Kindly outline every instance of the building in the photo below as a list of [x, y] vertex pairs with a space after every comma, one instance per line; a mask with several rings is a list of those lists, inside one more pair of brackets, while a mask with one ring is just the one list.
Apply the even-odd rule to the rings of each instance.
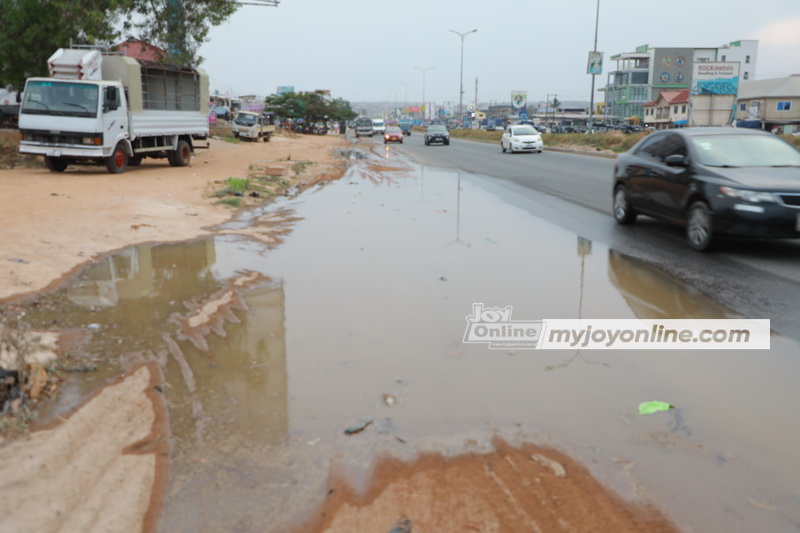
[[791, 133], [800, 130], [800, 73], [788, 77], [760, 80], [740, 81], [738, 100], [735, 114], [738, 126], [753, 127], [772, 131], [776, 128], [782, 133]]
[[685, 126], [688, 120], [689, 104], [689, 89], [682, 89], [677, 91], [664, 91], [660, 93], [656, 99], [643, 105], [644, 117], [644, 122], [646, 126], [653, 127], [657, 129], [668, 129]]
[[124, 55], [140, 60], [159, 62], [166, 59], [166, 53], [160, 48], [137, 39], [133, 38], [129, 39], [113, 47], [114, 50], [120, 52]]
[[758, 40], [740, 40], [715, 48], [657, 48], [644, 45], [637, 47], [634, 52], [622, 53], [610, 57], [616, 64], [616, 68], [608, 73], [608, 79], [604, 91], [607, 116], [617, 119], [621, 119], [637, 116], [644, 118], [644, 104], [651, 102], [663, 91], [677, 91], [691, 88], [693, 68], [696, 63], [723, 61], [740, 63], [740, 73], [742, 80], [752, 80], [756, 74]]

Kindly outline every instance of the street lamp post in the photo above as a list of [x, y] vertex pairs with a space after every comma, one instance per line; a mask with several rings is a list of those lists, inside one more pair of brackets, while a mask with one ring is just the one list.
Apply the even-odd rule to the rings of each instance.
[[[425, 75], [426, 71], [433, 69], [433, 67], [423, 68], [417, 67], [413, 67], [422, 72], [423, 79], [422, 90], [422, 99], [421, 110], [425, 108], [426, 104], [425, 99]], [[425, 114], [423, 110], [422, 117], [423, 125], [425, 122]]]
[[452, 30], [448, 30], [451, 32], [456, 34], [460, 36], [461, 40], [461, 57], [460, 80], [459, 109], [459, 118], [463, 113], [463, 92], [464, 94], [463, 85], [463, 64], [464, 42], [465, 37], [471, 33], [477, 32], [477, 29], [470, 30], [472, 31], [462, 33]]
[[[593, 131], [593, 119], [594, 107], [595, 85], [595, 80], [596, 74], [592, 73], [591, 76], [591, 91], [590, 98], [589, 121], [587, 131], [592, 134]], [[597, 52], [597, 45], [599, 21], [599, 16], [600, 0], [597, 0], [596, 17], [596, 21], [593, 52]]]
[[400, 81], [399, 83], [404, 86], [404, 91], [405, 99], [404, 97], [405, 103], [405, 107], [404, 112], [407, 111], [408, 105], [408, 93], [407, 89], [408, 85], [412, 83], [412, 81], [406, 82], [404, 82]]

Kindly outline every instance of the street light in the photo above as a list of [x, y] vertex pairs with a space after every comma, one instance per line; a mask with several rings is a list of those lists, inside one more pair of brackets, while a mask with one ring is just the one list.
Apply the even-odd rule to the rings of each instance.
[[[421, 109], [425, 108], [426, 103], [425, 102], [425, 75], [426, 71], [433, 69], [433, 67], [423, 68], [417, 67], [413, 67], [422, 72], [423, 79], [422, 90], [422, 100]], [[423, 125], [425, 118], [425, 114], [423, 111], [422, 115]]]
[[[592, 73], [591, 76], [591, 91], [590, 98], [589, 121], [587, 131], [592, 134], [593, 131], [593, 119], [594, 107], [595, 85], [595, 80], [596, 74]], [[598, 25], [599, 27], [599, 16], [600, 0], [597, 0], [596, 17], [596, 22], [595, 31], [593, 52], [597, 53]]]
[[463, 63], [464, 41], [465, 37], [471, 33], [477, 32], [477, 28], [471, 31], [463, 33], [452, 30], [448, 30], [460, 36], [461, 40], [461, 58], [460, 81], [459, 108], [459, 117], [463, 114], [463, 92], [464, 94], [463, 85]]
[[401, 82], [398, 82], [404, 86], [405, 100], [405, 107], [407, 111], [408, 103], [408, 95], [407, 88], [409, 84], [413, 83], [412, 81], [406, 82], [399, 81]]

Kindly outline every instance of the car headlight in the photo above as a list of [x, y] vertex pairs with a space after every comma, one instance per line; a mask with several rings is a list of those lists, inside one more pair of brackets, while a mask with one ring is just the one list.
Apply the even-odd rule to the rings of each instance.
[[753, 203], [770, 202], [776, 202], [776, 201], [772, 193], [739, 189], [729, 187], [721, 186], [720, 191], [726, 196]]

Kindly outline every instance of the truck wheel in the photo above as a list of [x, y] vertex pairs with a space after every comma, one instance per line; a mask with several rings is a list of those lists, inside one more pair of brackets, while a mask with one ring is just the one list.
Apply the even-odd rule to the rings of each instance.
[[191, 148], [189, 144], [186, 140], [178, 140], [177, 149], [173, 152], [171, 152], [171, 157], [167, 157], [171, 166], [182, 167], [188, 166], [191, 160]]
[[270, 142], [271, 135], [272, 134], [268, 133], [264, 136], [264, 142]]
[[55, 172], [64, 172], [68, 166], [68, 162], [66, 159], [58, 157], [53, 157], [45, 156], [44, 161], [46, 166], [50, 171]]
[[124, 146], [122, 143], [118, 143], [114, 149], [110, 157], [105, 158], [105, 164], [109, 172], [116, 174], [126, 172], [128, 165], [128, 156]]

